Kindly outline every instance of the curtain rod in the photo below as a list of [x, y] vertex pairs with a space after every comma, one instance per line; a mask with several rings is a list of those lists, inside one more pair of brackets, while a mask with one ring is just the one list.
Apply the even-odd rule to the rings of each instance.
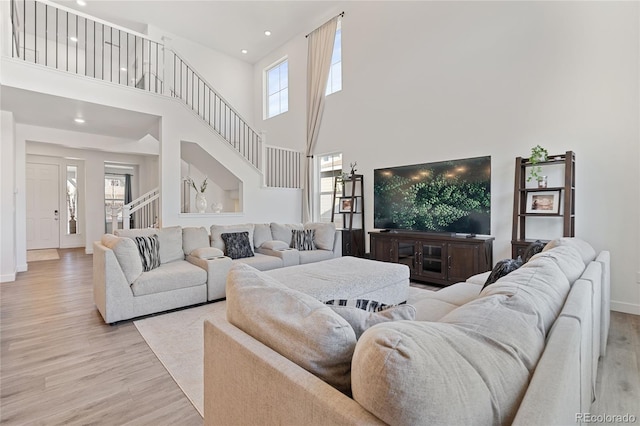
[[[338, 16], [343, 17], [344, 17], [345, 12], [343, 10], [342, 12], [334, 16], [334, 17], [327, 21], [327, 22], [334, 18]], [[306, 35], [305, 34], [305, 38], [309, 38], [308, 37], [313, 31], [311, 32]]]

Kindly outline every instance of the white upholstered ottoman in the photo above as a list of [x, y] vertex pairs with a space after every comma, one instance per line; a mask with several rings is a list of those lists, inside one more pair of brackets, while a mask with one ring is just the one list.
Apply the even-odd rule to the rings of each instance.
[[341, 257], [319, 262], [276, 269], [265, 272], [286, 286], [312, 296], [323, 302], [336, 299], [365, 299], [372, 300], [387, 304], [397, 304], [407, 301], [409, 285], [409, 268], [405, 265], [377, 261], [351, 257]]

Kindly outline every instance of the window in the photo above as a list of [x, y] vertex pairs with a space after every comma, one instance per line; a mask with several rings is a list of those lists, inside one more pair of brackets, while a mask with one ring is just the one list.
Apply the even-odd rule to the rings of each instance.
[[117, 219], [120, 224], [122, 221], [122, 211], [121, 209], [124, 204], [125, 198], [125, 175], [105, 174], [105, 205], [106, 221], [105, 228], [107, 233], [111, 233], [112, 215], [112, 209], [119, 209]]
[[341, 21], [339, 21], [336, 31], [329, 75], [325, 95], [329, 95], [336, 92], [340, 91], [342, 87], [341, 44]]
[[288, 61], [286, 58], [266, 70], [266, 118], [270, 118], [288, 111]]
[[77, 218], [78, 196], [78, 166], [66, 166], [67, 173], [66, 184], [67, 193], [66, 191], [67, 215], [67, 234], [76, 234], [78, 229]]
[[[333, 194], [336, 177], [342, 174], [342, 153], [333, 153], [335, 154], [324, 155], [319, 157], [319, 172], [320, 222], [330, 222], [333, 208]], [[336, 214], [334, 220], [337, 228], [343, 227], [342, 220], [342, 215]], [[341, 188], [338, 188], [338, 192], [341, 193]]]

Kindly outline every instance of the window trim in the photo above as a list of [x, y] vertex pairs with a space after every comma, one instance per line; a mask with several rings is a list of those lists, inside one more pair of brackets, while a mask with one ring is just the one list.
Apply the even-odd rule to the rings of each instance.
[[[273, 118], [288, 112], [288, 106], [286, 111], [281, 112], [270, 117], [269, 114], [269, 98], [268, 75], [271, 70], [279, 66], [286, 61], [288, 63], [288, 55], [285, 56], [272, 63], [263, 69], [263, 119], [266, 120]], [[287, 66], [287, 90], [289, 87], [289, 72]]]

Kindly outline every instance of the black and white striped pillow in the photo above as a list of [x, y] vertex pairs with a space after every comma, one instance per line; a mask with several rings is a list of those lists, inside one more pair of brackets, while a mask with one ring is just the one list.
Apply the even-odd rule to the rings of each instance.
[[142, 261], [143, 271], [149, 271], [160, 266], [159, 241], [157, 234], [146, 237], [134, 237]]
[[315, 229], [299, 230], [294, 229], [292, 232], [292, 238], [290, 246], [291, 247], [301, 251], [312, 250], [316, 249], [314, 238], [315, 238]]
[[396, 305], [390, 305], [375, 301], [364, 299], [337, 299], [323, 302], [328, 305], [339, 306], [346, 306], [358, 308], [370, 312], [379, 312], [389, 308]]

